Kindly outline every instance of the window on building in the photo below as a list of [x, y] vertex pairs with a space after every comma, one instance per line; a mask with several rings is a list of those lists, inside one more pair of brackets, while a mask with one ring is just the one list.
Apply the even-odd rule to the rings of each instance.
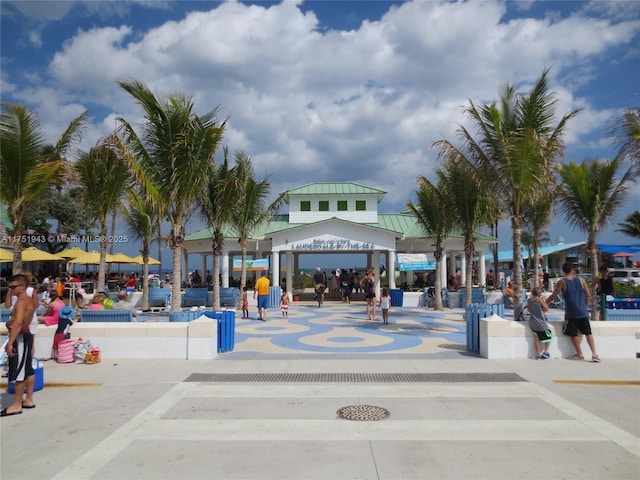
[[341, 200], [337, 201], [337, 210], [340, 211], [347, 211], [348, 209], [348, 202], [345, 200]]
[[319, 201], [319, 211], [329, 211], [329, 201]]
[[364, 200], [356, 200], [356, 211], [365, 211], [366, 209], [366, 201]]
[[300, 204], [300, 210], [308, 212], [311, 211], [311, 202], [309, 201], [301, 201]]

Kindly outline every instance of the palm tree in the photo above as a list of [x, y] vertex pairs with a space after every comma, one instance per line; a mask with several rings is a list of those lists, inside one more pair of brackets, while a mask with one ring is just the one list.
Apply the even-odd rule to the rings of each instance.
[[475, 245], [474, 241], [475, 231], [478, 227], [485, 224], [495, 217], [495, 204], [492, 200], [489, 191], [482, 186], [477, 177], [478, 173], [470, 162], [457, 159], [457, 161], [450, 160], [445, 163], [443, 168], [436, 171], [439, 178], [439, 184], [446, 192], [449, 203], [450, 210], [456, 224], [462, 229], [464, 237], [464, 248], [466, 261], [465, 282], [465, 305], [470, 304], [472, 299], [473, 271], [473, 260], [475, 256]]
[[246, 268], [247, 246], [250, 233], [255, 229], [268, 222], [270, 216], [276, 212], [284, 200], [285, 194], [281, 194], [271, 205], [265, 204], [271, 188], [268, 178], [256, 182], [252, 161], [250, 157], [239, 151], [235, 157], [236, 164], [235, 168], [238, 192], [236, 206], [233, 210], [232, 224], [237, 231], [242, 254], [242, 266], [240, 286], [241, 291], [246, 284]]
[[[587, 234], [587, 250], [591, 265], [594, 272], [598, 263], [596, 241], [598, 232], [608, 223], [619, 207], [623, 205], [629, 189], [633, 173], [630, 168], [621, 173], [622, 167], [622, 159], [620, 155], [612, 160], [603, 160], [597, 161], [585, 160], [580, 164], [573, 161], [562, 166], [559, 171], [562, 182], [559, 188], [560, 210], [565, 214], [566, 220], [569, 224], [577, 227]], [[595, 292], [595, 284], [592, 288], [591, 310], [593, 319], [598, 320], [597, 302]]]
[[640, 238], [640, 211], [635, 211], [627, 216], [624, 223], [617, 223], [621, 228], [616, 230], [623, 233], [626, 235], [637, 238]]
[[[466, 116], [476, 125], [479, 137], [475, 138], [463, 125], [457, 130], [470, 161], [481, 170], [485, 188], [494, 192], [505, 209], [511, 220], [514, 269], [514, 301], [517, 305], [522, 300], [522, 271], [518, 266], [522, 263], [521, 238], [523, 223], [523, 209], [529, 198], [552, 179], [556, 163], [564, 151], [562, 136], [568, 120], [578, 114], [577, 109], [568, 113], [555, 122], [555, 108], [557, 101], [553, 93], [548, 90], [548, 70], [545, 70], [527, 95], [518, 93], [513, 86], [507, 85], [500, 93], [500, 102], [477, 106], [472, 100], [465, 110]], [[445, 156], [464, 158], [464, 154], [446, 139], [438, 142]]]
[[133, 97], [145, 113], [144, 123], [139, 134], [123, 118], [119, 118], [131, 156], [141, 167], [140, 177], [148, 181], [149, 185], [144, 187], [143, 191], [155, 205], [161, 206], [160, 211], [170, 224], [169, 245], [173, 250], [173, 267], [171, 311], [179, 311], [181, 302], [181, 261], [186, 224], [195, 209], [195, 202], [204, 197], [209, 180], [208, 175], [212, 170], [214, 155], [222, 139], [227, 122], [217, 123], [217, 108], [201, 116], [195, 114], [193, 100], [182, 94], [175, 94], [163, 100], [158, 99], [141, 81], [118, 82], [122, 88]]
[[223, 148], [223, 160], [220, 166], [211, 166], [213, 171], [208, 176], [209, 181], [206, 187], [206, 192], [200, 205], [200, 212], [203, 218], [207, 221], [212, 233], [211, 237], [213, 256], [213, 304], [214, 310], [220, 310], [220, 285], [218, 279], [220, 268], [220, 258], [224, 249], [224, 228], [232, 219], [233, 210], [238, 204], [238, 194], [234, 169], [229, 167], [228, 154], [228, 148]]
[[443, 244], [445, 239], [451, 232], [454, 226], [453, 215], [450, 210], [451, 200], [448, 195], [450, 191], [440, 184], [434, 184], [425, 177], [420, 175], [417, 180], [417, 187], [415, 191], [417, 199], [416, 203], [409, 201], [406, 205], [410, 213], [415, 217], [425, 236], [433, 237], [435, 242], [434, 258], [436, 263], [435, 280], [435, 287], [436, 293], [434, 301], [434, 310], [443, 310], [441, 294], [442, 287], [441, 276], [441, 261], [443, 253]]
[[158, 213], [151, 202], [150, 202], [139, 192], [133, 189], [128, 190], [127, 208], [120, 209], [122, 216], [128, 227], [128, 232], [132, 238], [141, 241], [142, 245], [141, 253], [143, 260], [143, 278], [141, 306], [143, 311], [149, 311], [149, 266], [150, 246], [159, 226], [158, 217]]
[[24, 230], [24, 219], [26, 211], [55, 180], [58, 173], [66, 163], [64, 156], [74, 141], [79, 139], [87, 113], [83, 113], [71, 122], [54, 147], [45, 144], [44, 137], [36, 115], [25, 107], [3, 102], [0, 117], [0, 179], [0, 200], [8, 206], [8, 214], [13, 227], [14, 240], [13, 245], [13, 274], [19, 273], [22, 269], [21, 251], [23, 246], [19, 239]]
[[105, 267], [108, 242], [107, 231], [107, 224], [109, 216], [121, 207], [122, 198], [130, 178], [130, 174], [127, 165], [108, 139], [85, 152], [81, 153], [76, 165], [79, 183], [84, 189], [83, 195], [86, 208], [99, 225], [100, 251], [100, 260], [97, 284], [97, 291], [103, 291], [105, 279]]
[[621, 155], [631, 161], [635, 176], [640, 175], [640, 108], [635, 108], [631, 109], [627, 109], [622, 116], [620, 122], [615, 125], [613, 133], [621, 147]]
[[[540, 279], [538, 273], [540, 269], [540, 245], [543, 240], [548, 238], [548, 233], [545, 229], [550, 223], [552, 216], [554, 204], [554, 198], [553, 191], [549, 188], [543, 187], [534, 195], [524, 207], [523, 212], [524, 225], [526, 229], [523, 233], [523, 239], [526, 232], [531, 238], [531, 248], [534, 255], [529, 255], [528, 270], [533, 269], [534, 275], [533, 286], [540, 287]], [[533, 264], [530, 262], [533, 258]]]

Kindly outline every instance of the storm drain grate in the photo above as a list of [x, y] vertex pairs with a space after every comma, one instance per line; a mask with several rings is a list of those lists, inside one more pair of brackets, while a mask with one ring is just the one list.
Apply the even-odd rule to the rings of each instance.
[[382, 420], [390, 415], [390, 412], [386, 409], [382, 407], [369, 405], [349, 405], [341, 408], [336, 412], [338, 416], [346, 420], [363, 421], [375, 421]]
[[498, 373], [227, 373], [193, 373], [183, 381], [188, 382], [221, 383], [473, 383], [527, 382], [527, 380], [514, 373], [506, 372]]

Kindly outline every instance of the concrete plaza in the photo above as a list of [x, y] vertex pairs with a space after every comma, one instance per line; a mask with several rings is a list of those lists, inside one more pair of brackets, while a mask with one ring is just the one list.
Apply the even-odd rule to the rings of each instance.
[[[237, 319], [236, 349], [209, 361], [183, 360], [107, 360], [95, 365], [45, 363], [45, 388], [36, 394], [37, 408], [0, 420], [1, 448], [0, 478], [7, 479], [292, 479], [638, 479], [640, 475], [640, 360], [633, 358], [592, 362], [564, 360], [485, 360], [465, 351], [461, 310], [436, 313], [410, 308], [394, 311], [390, 326], [366, 321], [362, 301], [348, 306], [329, 302], [319, 310], [310, 303], [293, 303], [286, 320], [273, 308], [267, 322]], [[348, 405], [376, 405], [391, 412], [384, 420], [352, 421], [338, 417], [337, 410]], [[13, 395], [2, 393], [2, 407], [9, 405]]]

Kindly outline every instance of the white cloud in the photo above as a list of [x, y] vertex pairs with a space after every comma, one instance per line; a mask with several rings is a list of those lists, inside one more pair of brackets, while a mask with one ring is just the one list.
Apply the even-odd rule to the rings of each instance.
[[[394, 7], [378, 21], [365, 21], [354, 31], [319, 30], [318, 18], [311, 12], [303, 14], [293, 1], [279, 4], [246, 5], [232, 1], [143, 31], [123, 12], [113, 12], [111, 16], [122, 15], [125, 23], [74, 32], [48, 63], [48, 77], [25, 88], [15, 96], [38, 106], [39, 113], [51, 134], [87, 106], [95, 116], [86, 141], [91, 144], [108, 133], [117, 114], [136, 121], [141, 113], [115, 82], [135, 78], [145, 82], [158, 96], [180, 91], [194, 96], [199, 114], [221, 105], [220, 117], [231, 116], [224, 143], [255, 158], [258, 176], [272, 175], [273, 193], [314, 180], [363, 182], [390, 192], [382, 207], [386, 211], [402, 209], [410, 197], [418, 175], [432, 176], [437, 154], [430, 144], [445, 137], [455, 141], [455, 128], [466, 121], [461, 112], [470, 99], [483, 103], [497, 98], [499, 88], [507, 81], [525, 89], [550, 65], [552, 85], [559, 98], [558, 114], [582, 106], [585, 111], [568, 125], [566, 142], [569, 147], [581, 144], [615, 113], [615, 108], [597, 108], [579, 93], [600, 73], [591, 60], [605, 56], [608, 50], [637, 40], [640, 27], [638, 16], [626, 16], [615, 22], [600, 10], [595, 18], [589, 16], [592, 6], [573, 16], [517, 19], [505, 23], [506, 5], [500, 2], [413, 2]], [[587, 140], [602, 147], [599, 137]]]

